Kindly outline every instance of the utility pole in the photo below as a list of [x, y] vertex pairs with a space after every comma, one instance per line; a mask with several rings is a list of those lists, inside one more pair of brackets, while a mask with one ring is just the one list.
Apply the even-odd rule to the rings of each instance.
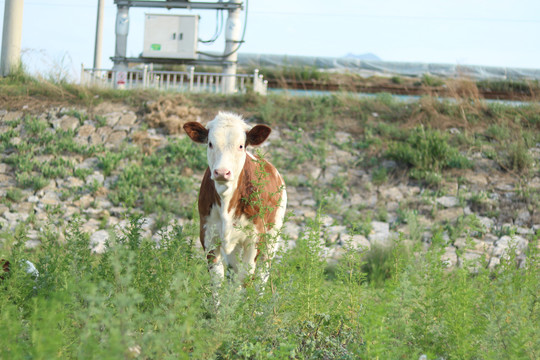
[[101, 68], [102, 46], [103, 25], [104, 9], [104, 0], [98, 0], [98, 6], [96, 27], [95, 47], [93, 69], [97, 69]]
[[116, 60], [113, 68], [115, 75], [115, 87], [120, 88], [124, 88], [125, 86], [127, 75], [127, 71], [128, 67], [126, 58], [127, 52], [127, 39], [129, 31], [129, 7], [124, 5], [118, 6], [115, 30], [116, 35], [115, 58], [121, 60]]
[[24, 0], [5, 0], [4, 21], [3, 26], [2, 47], [0, 63], [0, 76], [6, 76], [19, 67], [21, 63], [20, 55], [21, 49], [22, 28]]
[[[228, 10], [228, 16], [226, 26], [224, 58], [225, 63], [223, 67], [223, 73], [230, 76], [224, 77], [224, 93], [229, 94], [234, 93], [236, 88], [236, 81], [237, 61], [238, 55], [237, 50], [240, 45], [241, 27], [240, 13], [241, 11], [240, 7], [236, 7]], [[241, 4], [243, 0], [229, 0], [229, 3]]]

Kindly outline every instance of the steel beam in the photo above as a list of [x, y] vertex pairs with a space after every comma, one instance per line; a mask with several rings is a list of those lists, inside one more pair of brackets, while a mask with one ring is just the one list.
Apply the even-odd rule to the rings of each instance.
[[110, 59], [114, 62], [139, 63], [152, 63], [159, 64], [182, 65], [213, 65], [220, 66], [225, 64], [232, 65], [233, 63], [227, 61], [206, 59], [171, 59], [163, 58], [129, 57], [111, 57]]
[[180, 1], [152, 1], [130, 0], [114, 0], [114, 3], [118, 6], [137, 7], [156, 8], [179, 9], [192, 9], [221, 10], [244, 9], [241, 3], [239, 4], [227, 2], [202, 2]]

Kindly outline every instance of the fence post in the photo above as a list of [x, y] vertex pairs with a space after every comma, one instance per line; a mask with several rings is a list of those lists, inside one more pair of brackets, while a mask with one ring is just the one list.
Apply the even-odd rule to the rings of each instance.
[[84, 85], [84, 78], [85, 80], [84, 73], [84, 65], [85, 64], [81, 63], [81, 74], [80, 81], [81, 85]]
[[143, 69], [142, 87], [145, 88], [147, 87], [148, 68], [148, 65], [145, 65]]
[[193, 67], [189, 67], [189, 90], [190, 92], [193, 91], [194, 77], [194, 69], [196, 69], [192, 66]]
[[260, 91], [259, 74], [259, 70], [257, 69], [254, 70], [253, 85], [253, 90], [255, 93], [259, 93]]

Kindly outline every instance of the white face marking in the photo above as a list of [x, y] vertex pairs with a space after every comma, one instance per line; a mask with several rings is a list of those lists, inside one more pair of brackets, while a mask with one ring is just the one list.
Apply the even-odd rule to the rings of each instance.
[[240, 117], [230, 114], [220, 113], [213, 121], [209, 122], [207, 127], [209, 131], [208, 139], [207, 156], [211, 177], [217, 184], [215, 185], [229, 183], [236, 184], [246, 159], [246, 132], [249, 128]]

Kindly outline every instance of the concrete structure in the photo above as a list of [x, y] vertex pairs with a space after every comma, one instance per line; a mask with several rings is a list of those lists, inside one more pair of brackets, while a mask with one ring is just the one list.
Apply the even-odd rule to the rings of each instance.
[[21, 63], [20, 57], [21, 47], [22, 32], [23, 14], [24, 0], [6, 0], [5, 5], [2, 42], [2, 46], [0, 66], [0, 76], [6, 76], [19, 67]]
[[[118, 9], [116, 25], [116, 39], [115, 54], [112, 59], [114, 63], [113, 72], [117, 75], [116, 84], [117, 89], [125, 86], [127, 75], [128, 62], [143, 63], [182, 64], [194, 65], [199, 64], [219, 64], [223, 66], [225, 78], [223, 84], [223, 93], [234, 93], [236, 90], [236, 63], [238, 55], [237, 51], [242, 41], [240, 38], [241, 34], [241, 24], [240, 13], [242, 9], [243, 0], [234, 0], [214, 2], [205, 2], [181, 0], [157, 1], [123, 0], [114, 0]], [[214, 60], [202, 60], [198, 57], [195, 59], [179, 59], [147, 58], [143, 57], [135, 58], [127, 58], [127, 38], [129, 30], [129, 7], [165, 8], [168, 9], [196, 9], [219, 10], [228, 10], [229, 13], [226, 27], [226, 43], [223, 55], [211, 56]]]
[[102, 46], [103, 26], [104, 8], [104, 4], [105, 4], [104, 0], [98, 0], [98, 7], [96, 25], [95, 51], [94, 54], [94, 61], [93, 65], [95, 69], [101, 68]]

